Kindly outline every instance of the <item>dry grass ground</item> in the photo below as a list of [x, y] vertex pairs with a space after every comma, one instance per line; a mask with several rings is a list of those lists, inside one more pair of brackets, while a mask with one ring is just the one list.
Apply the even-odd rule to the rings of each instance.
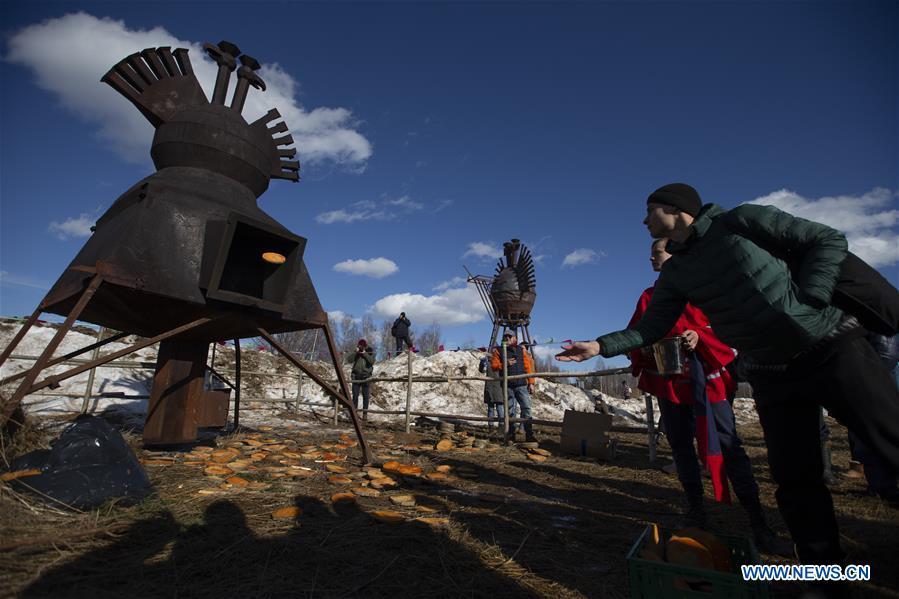
[[[540, 444], [554, 454], [543, 462], [532, 461], [515, 447], [487, 446], [491, 450], [438, 452], [423, 448], [437, 440], [437, 432], [409, 437], [383, 429], [369, 431], [380, 464], [389, 459], [420, 466], [425, 474], [449, 465], [449, 476], [442, 481], [394, 475], [398, 486], [345, 505], [331, 503], [332, 494], [363, 483], [357, 448], [329, 447], [349, 430], [322, 428], [310, 432], [278, 430], [252, 431], [217, 438], [215, 444], [251, 453], [247, 440], [288, 446], [274, 451], [311, 452], [310, 446], [349, 457], [330, 464], [345, 467], [354, 478], [350, 485], [330, 481], [325, 462], [288, 455], [285, 463], [269, 456], [236, 473], [256, 487], [219, 488], [223, 480], [204, 475], [202, 466], [187, 466], [179, 454], [173, 465], [147, 466], [157, 495], [132, 508], [109, 506], [85, 514], [54, 509], [0, 485], [0, 595], [26, 597], [464, 597], [627, 597], [625, 554], [647, 521], [672, 525], [682, 504], [677, 479], [647, 464], [645, 437], [619, 435], [619, 458], [610, 464], [576, 460], [556, 455], [557, 438], [548, 430]], [[899, 535], [899, 513], [862, 493], [862, 481], [843, 479], [832, 491], [851, 562], [872, 564], [873, 582], [855, 587], [859, 596], [899, 597], [899, 573], [895, 566]], [[742, 428], [771, 522], [782, 532], [758, 427]], [[738, 506], [711, 506], [711, 524], [720, 532], [745, 534], [748, 522]], [[834, 426], [835, 464], [846, 465], [848, 458], [844, 430]], [[371, 515], [374, 510], [396, 510], [404, 516], [402, 523], [382, 523]], [[298, 516], [274, 520], [274, 509], [298, 505]], [[415, 496], [416, 506], [398, 507], [389, 498], [401, 494]], [[799, 587], [777, 586], [774, 596], [797, 596]], [[429, 524], [418, 517], [447, 519]], [[663, 444], [659, 463], [668, 460]], [[290, 475], [278, 476], [284, 466]]]

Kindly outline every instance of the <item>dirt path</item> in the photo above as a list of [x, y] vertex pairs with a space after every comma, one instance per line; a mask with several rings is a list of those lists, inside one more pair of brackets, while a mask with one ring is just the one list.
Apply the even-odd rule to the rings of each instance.
[[[648, 465], [644, 437], [619, 435], [619, 458], [608, 464], [556, 456], [557, 439], [547, 430], [540, 445], [552, 454], [544, 461], [535, 461], [517, 449], [492, 443], [485, 448], [435, 452], [436, 431], [408, 436], [383, 429], [370, 431], [379, 466], [390, 460], [421, 468], [422, 474], [362, 469], [347, 429], [261, 429], [217, 438], [214, 447], [188, 453], [140, 453], [143, 459], [163, 462], [146, 466], [158, 494], [132, 509], [109, 506], [85, 515], [51, 511], [4, 486], [0, 487], [0, 593], [24, 597], [445, 597], [627, 597], [625, 554], [647, 521], [672, 525], [682, 504], [677, 478]], [[899, 573], [894, 565], [899, 536], [899, 513], [860, 493], [864, 483], [843, 478], [832, 491], [851, 563], [871, 563], [874, 582], [858, 589], [864, 596], [899, 597]], [[776, 510], [759, 428], [742, 428], [762, 492], [762, 501], [776, 529], [784, 530]], [[738, 506], [710, 506], [711, 523], [718, 532], [745, 534], [749, 524]], [[844, 431], [835, 426], [836, 465], [848, 463]], [[383, 523], [372, 512], [397, 511], [401, 522]], [[208, 476], [209, 463], [234, 470], [221, 476]], [[283, 519], [272, 518], [274, 510], [292, 506], [300, 508]], [[774, 596], [795, 596], [799, 588], [779, 585]], [[331, 495], [351, 492], [354, 501], [334, 504]], [[412, 502], [390, 499], [410, 494]], [[660, 463], [668, 458], [663, 444]]]

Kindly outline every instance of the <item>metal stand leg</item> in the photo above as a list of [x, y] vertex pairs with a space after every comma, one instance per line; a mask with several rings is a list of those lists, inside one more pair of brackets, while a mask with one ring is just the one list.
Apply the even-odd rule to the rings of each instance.
[[262, 337], [267, 341], [280, 353], [329, 394], [345, 406], [348, 410], [362, 450], [364, 463], [371, 463], [372, 459], [371, 451], [363, 432], [356, 412], [349, 395], [345, 378], [336, 357], [337, 354], [330, 331], [326, 324], [323, 329], [334, 364], [337, 370], [339, 384], [343, 393], [304, 365], [265, 330], [261, 328], [257, 329]]
[[10, 343], [3, 351], [0, 355], [0, 366], [2, 366], [11, 354], [20, 341], [21, 341], [36, 321], [42, 312], [42, 310], [39, 306], [26, 321], [14, 337]]
[[492, 331], [487, 349], [488, 353], [492, 350], [496, 343], [497, 335], [499, 331], [499, 326], [500, 326], [498, 322], [494, 322]]
[[[30, 370], [11, 398], [3, 407], [0, 417], [0, 426], [5, 426], [13, 413], [27, 394], [39, 374], [46, 366], [47, 362], [51, 359], [54, 352], [89, 302], [102, 282], [102, 276], [96, 273], [60, 328], [46, 347], [34, 365]], [[19, 426], [23, 423], [15, 423]]]
[[235, 339], [233, 340], [235, 347], [235, 380], [234, 421], [234, 431], [238, 430], [239, 426], [240, 401], [241, 387], [241, 356], [240, 339]]

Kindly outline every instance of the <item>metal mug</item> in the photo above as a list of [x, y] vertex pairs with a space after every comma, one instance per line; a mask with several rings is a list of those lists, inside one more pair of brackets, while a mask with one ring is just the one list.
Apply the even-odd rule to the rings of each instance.
[[685, 345], [685, 339], [680, 336], [663, 339], [652, 345], [652, 351], [658, 373], [664, 375], [684, 374], [685, 370], [686, 358]]

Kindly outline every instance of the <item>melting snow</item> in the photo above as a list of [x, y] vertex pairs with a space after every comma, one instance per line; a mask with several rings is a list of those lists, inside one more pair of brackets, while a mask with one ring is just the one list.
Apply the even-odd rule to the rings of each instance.
[[[307, 403], [331, 402], [324, 392], [306, 377], [298, 390], [297, 369], [276, 355], [244, 348], [242, 355], [243, 384], [241, 419], [248, 423], [273, 422], [277, 411], [294, 410], [298, 392]], [[124, 360], [149, 363], [150, 369], [103, 367], [97, 369], [88, 410], [94, 414], [108, 410], [124, 411], [137, 416], [146, 413], [147, 400], [127, 397], [149, 394], [157, 347], [151, 346], [128, 356]], [[622, 425], [645, 423], [646, 409], [644, 399], [620, 399], [592, 391], [586, 392], [572, 385], [537, 379], [532, 408], [533, 418], [561, 421], [565, 410], [594, 411], [595, 398], [601, 398]], [[414, 383], [411, 406], [413, 411], [448, 414], [486, 415], [483, 393], [484, 383], [480, 381]], [[441, 352], [429, 357], [414, 355], [412, 364], [414, 377], [480, 376], [476, 367], [483, 353], [474, 351]], [[33, 414], [55, 414], [78, 413], [81, 409], [88, 376], [86, 372], [62, 382], [58, 389], [43, 392], [72, 394], [76, 397], [33, 395], [26, 398], [26, 410]], [[388, 410], [405, 410], [406, 382], [372, 383], [372, 407]], [[39, 356], [56, 331], [55, 325], [34, 326], [15, 350], [13, 355]], [[374, 377], [407, 377], [407, 357], [403, 355], [375, 364]], [[59, 356], [95, 342], [97, 338], [82, 329], [69, 332], [54, 355]], [[233, 348], [218, 346], [215, 367], [228, 378], [233, 378]], [[734, 403], [738, 423], [757, 419], [752, 400], [739, 398]], [[0, 377], [6, 377], [30, 367], [32, 361], [10, 359], [0, 370]], [[6, 347], [21, 324], [17, 322], [0, 322], [0, 347]], [[126, 347], [133, 337], [102, 347], [101, 354]], [[62, 372], [73, 365], [59, 365], [46, 370], [41, 377]], [[329, 378], [330, 364], [316, 363], [313, 369]], [[8, 397], [15, 388], [13, 383], [4, 387], [4, 395]], [[330, 408], [312, 408], [320, 414], [328, 414]], [[284, 401], [264, 403], [259, 398]], [[90, 351], [77, 359], [90, 359]], [[658, 407], [654, 408], [654, 417], [658, 421]], [[403, 417], [377, 416], [373, 419]], [[126, 397], [109, 397], [112, 393]], [[349, 364], [345, 369], [349, 376]]]

